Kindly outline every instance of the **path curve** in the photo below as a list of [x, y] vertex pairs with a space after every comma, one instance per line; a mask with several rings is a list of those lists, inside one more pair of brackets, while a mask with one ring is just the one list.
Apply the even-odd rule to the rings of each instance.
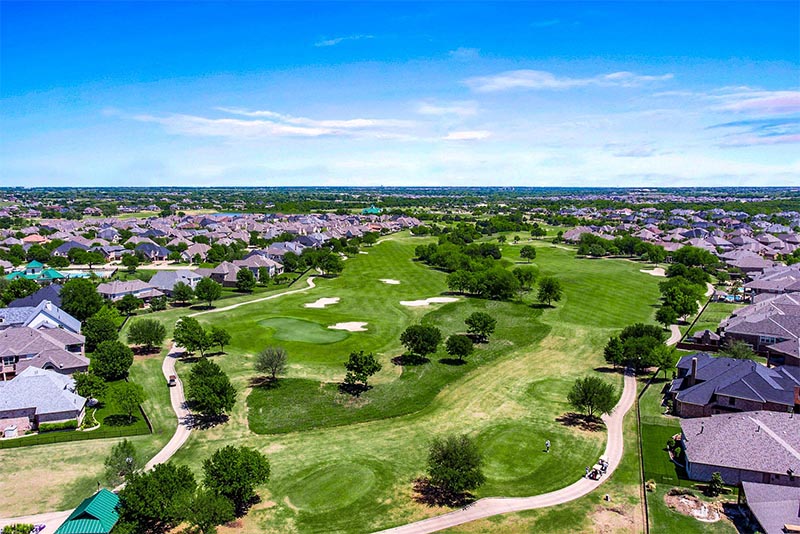
[[[170, 398], [172, 407], [178, 420], [178, 425], [171, 439], [145, 466], [145, 470], [150, 470], [157, 464], [167, 462], [183, 445], [189, 437], [191, 430], [188, 419], [190, 412], [187, 408], [183, 385], [176, 371], [176, 362], [185, 351], [173, 343], [171, 349], [164, 359], [162, 365], [162, 371], [166, 382], [172, 374], [178, 377], [175, 386], [170, 388]], [[0, 518], [0, 528], [17, 523], [42, 524], [46, 527], [42, 532], [46, 534], [54, 532], [68, 517], [72, 510], [65, 510], [18, 517]], [[307, 291], [315, 287], [313, 276], [308, 278], [308, 287], [284, 292], [220, 308], [195, 313], [190, 316], [194, 316], [233, 309], [243, 305], [269, 300], [282, 296]], [[114, 488], [115, 492], [122, 488], [124, 484]]]
[[439, 531], [473, 521], [501, 514], [543, 508], [566, 503], [584, 496], [598, 488], [603, 482], [611, 476], [622, 459], [624, 446], [623, 433], [623, 421], [625, 415], [633, 405], [636, 397], [637, 384], [633, 373], [626, 370], [621, 398], [610, 415], [604, 415], [602, 419], [608, 428], [608, 439], [604, 453], [610, 462], [607, 474], [598, 481], [583, 478], [562, 489], [548, 493], [530, 497], [510, 498], [494, 497], [481, 499], [464, 508], [442, 515], [382, 531], [383, 533], [402, 534], [422, 534]]
[[669, 328], [671, 333], [669, 338], [665, 342], [665, 344], [670, 346], [678, 343], [682, 339], [682, 334], [680, 330], [678, 325], [672, 324]]

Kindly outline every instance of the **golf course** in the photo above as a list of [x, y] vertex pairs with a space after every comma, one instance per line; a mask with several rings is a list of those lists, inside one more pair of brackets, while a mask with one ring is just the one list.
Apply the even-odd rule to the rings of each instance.
[[[572, 411], [566, 396], [575, 379], [590, 374], [604, 378], [621, 391], [622, 375], [606, 369], [601, 350], [611, 334], [632, 322], [651, 322], [659, 295], [656, 278], [640, 271], [642, 264], [629, 261], [576, 259], [574, 252], [544, 240], [525, 241], [538, 249], [534, 264], [541, 275], [557, 276], [565, 294], [550, 307], [536, 303], [534, 290], [506, 303], [448, 294], [445, 274], [413, 260], [415, 246], [431, 240], [399, 233], [347, 259], [342, 274], [334, 278], [314, 277], [312, 288], [249, 304], [246, 295], [217, 304], [219, 308], [235, 303], [246, 304], [196, 316], [204, 326], [223, 326], [233, 337], [224, 354], [210, 356], [229, 376], [238, 391], [236, 404], [226, 423], [194, 431], [172, 460], [200, 474], [202, 461], [219, 448], [229, 444], [253, 446], [267, 455], [272, 467], [270, 481], [258, 491], [262, 499], [233, 528], [221, 527], [219, 532], [368, 532], [402, 524], [448, 511], [416, 501], [413, 481], [424, 474], [428, 447], [433, 436], [456, 432], [473, 436], [483, 456], [486, 482], [474, 496], [529, 496], [558, 489], [579, 480], [605, 447], [605, 431], [574, 426], [564, 415]], [[13, 480], [35, 480], [31, 501], [21, 503], [8, 495], [15, 482], [0, 480], [0, 513], [20, 515], [76, 504], [102, 470], [102, 459], [116, 440], [58, 444], [62, 457], [71, 459], [70, 470], [49, 477], [47, 466], [32, 461], [36, 447], [0, 451], [0, 462], [21, 466]], [[404, 364], [400, 333], [408, 326], [420, 323], [437, 326], [445, 337], [467, 331], [463, 320], [474, 311], [486, 311], [498, 321], [495, 333], [462, 362], [451, 359], [442, 346], [424, 362]], [[132, 372], [150, 395], [145, 406], [158, 432], [131, 440], [145, 452], [156, 451], [169, 437], [174, 425], [160, 372], [160, 357], [137, 359]], [[345, 361], [354, 350], [375, 354], [383, 368], [369, 380], [371, 388], [356, 397], [340, 390]], [[288, 352], [288, 371], [273, 383], [254, 370], [255, 355], [268, 346], [281, 346]], [[562, 514], [565, 532], [576, 528], [576, 521], [592, 522], [583, 509], [576, 519], [575, 507], [595, 506], [588, 497], [564, 506], [573, 512]], [[625, 484], [609, 483], [629, 498], [628, 486], [635, 488], [636, 462], [627, 465], [613, 476], [625, 478]], [[147, 315], [162, 320], [170, 331], [178, 317], [191, 311], [172, 310]], [[502, 256], [512, 264], [528, 265], [519, 256], [519, 246], [504, 244]], [[532, 526], [545, 511], [515, 514], [516, 520]], [[179, 375], [187, 376], [191, 362], [178, 362]], [[292, 285], [292, 290], [307, 287], [307, 274]], [[433, 297], [450, 297], [451, 302], [415, 302]], [[626, 434], [626, 454], [636, 440]], [[550, 453], [543, 451], [546, 439], [553, 443]], [[63, 501], [53, 501], [53, 495], [68, 495]]]

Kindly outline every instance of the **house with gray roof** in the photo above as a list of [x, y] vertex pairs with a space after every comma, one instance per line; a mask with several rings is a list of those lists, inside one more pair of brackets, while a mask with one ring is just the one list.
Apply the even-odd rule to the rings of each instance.
[[746, 504], [752, 517], [760, 527], [759, 532], [766, 534], [786, 534], [800, 529], [800, 488], [750, 482], [743, 482], [740, 497], [740, 502]]
[[87, 399], [76, 393], [74, 380], [70, 376], [34, 367], [29, 367], [8, 382], [0, 382], [0, 429], [16, 426], [18, 434], [37, 427], [42, 423], [55, 423], [75, 420], [78, 424], [83, 420]]
[[0, 331], [6, 328], [25, 326], [33, 328], [39, 328], [43, 326], [50, 328], [61, 328], [74, 333], [80, 333], [81, 329], [81, 322], [48, 300], [44, 300], [36, 306], [31, 306], [8, 308], [0, 308]]
[[785, 366], [770, 368], [751, 360], [742, 360], [712, 356], [706, 353], [697, 353], [682, 357], [677, 366], [678, 376], [671, 383], [669, 393], [673, 401], [673, 409], [675, 414], [681, 417], [701, 417], [721, 413], [766, 410], [782, 412], [793, 411], [800, 411], [800, 404], [796, 397], [800, 389], [800, 368]]
[[8, 305], [8, 307], [37, 307], [42, 301], [47, 300], [56, 306], [61, 307], [61, 301], [60, 292], [63, 285], [57, 284], [51, 284], [43, 287], [34, 293], [25, 297], [11, 301]]
[[190, 270], [178, 270], [174, 271], [158, 271], [150, 280], [148, 284], [170, 296], [174, 287], [177, 283], [181, 282], [194, 289], [199, 281], [204, 277]]
[[681, 420], [681, 444], [684, 451], [687, 475], [693, 480], [710, 481], [713, 473], [719, 472], [727, 485], [738, 485], [744, 482], [752, 482], [796, 487], [800, 487], [800, 414], [764, 411], [719, 414], [706, 417]]
[[137, 298], [144, 300], [148, 300], [155, 297], [162, 297], [164, 293], [150, 284], [137, 279], [127, 281], [117, 281], [102, 283], [98, 285], [97, 290], [100, 295], [109, 300], [113, 301], [117, 301], [121, 299], [126, 295], [132, 295]]
[[85, 340], [84, 336], [62, 329], [41, 327], [37, 329], [24, 326], [8, 328], [0, 331], [0, 380], [7, 380], [20, 373], [30, 366], [52, 370], [62, 374], [70, 374], [88, 369], [89, 361], [84, 354], [84, 348]]

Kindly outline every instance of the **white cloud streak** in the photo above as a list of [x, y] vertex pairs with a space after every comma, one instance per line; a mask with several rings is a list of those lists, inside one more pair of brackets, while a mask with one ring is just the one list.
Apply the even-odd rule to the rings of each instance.
[[354, 35], [325, 39], [322, 39], [314, 43], [314, 47], [328, 47], [335, 46], [344, 42], [349, 41], [354, 41], [372, 39], [375, 37], [372, 35], [358, 34]]
[[416, 112], [421, 115], [438, 116], [455, 116], [464, 117], [473, 116], [478, 113], [478, 104], [474, 101], [452, 101], [454, 102], [441, 103], [423, 102], [418, 104], [416, 108]]
[[488, 138], [492, 135], [491, 132], [483, 130], [474, 130], [470, 131], [451, 131], [442, 139], [450, 141], [465, 141], [480, 140]]
[[649, 84], [671, 80], [674, 74], [669, 73], [661, 75], [640, 75], [630, 72], [622, 71], [586, 78], [559, 77], [550, 72], [537, 70], [522, 69], [509, 71], [487, 76], [475, 77], [465, 80], [464, 84], [475, 92], [484, 93], [497, 92], [517, 89], [538, 90], [561, 90], [579, 87], [593, 86], [604, 87], [638, 87]]

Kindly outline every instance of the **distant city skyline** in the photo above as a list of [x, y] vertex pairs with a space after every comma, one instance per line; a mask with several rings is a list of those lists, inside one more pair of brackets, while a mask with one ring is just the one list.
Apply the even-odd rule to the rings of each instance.
[[0, 2], [0, 186], [379, 186], [576, 186], [593, 187], [768, 186], [800, 185], [800, 3], [788, 2], [376, 3]]

